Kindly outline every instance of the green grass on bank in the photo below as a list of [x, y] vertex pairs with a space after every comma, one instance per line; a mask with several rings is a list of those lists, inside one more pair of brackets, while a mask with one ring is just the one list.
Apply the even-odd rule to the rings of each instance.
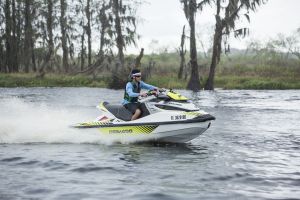
[[172, 88], [181, 89], [185, 89], [187, 84], [187, 81], [183, 80], [179, 80], [176, 75], [162, 76], [154, 75], [156, 76], [153, 76], [147, 80], [147, 83], [163, 88]]
[[37, 79], [36, 74], [28, 74], [20, 73], [10, 74], [6, 74], [0, 73], [0, 87], [106, 87], [107, 85], [104, 79], [102, 78], [98, 78], [94, 79], [90, 77], [86, 76], [70, 76], [66, 75], [48, 74], [43, 78], [38, 78]]
[[[0, 73], [0, 87], [97, 87], [104, 88], [108, 87], [108, 78], [98, 77], [94, 79], [89, 76], [73, 76], [52, 74], [48, 74], [43, 78], [37, 78], [35, 74], [26, 74], [22, 73], [10, 74], [6, 74]], [[217, 75], [215, 79], [215, 88], [232, 89], [300, 89], [300, 77], [274, 77], [270, 78], [253, 76], [247, 76]], [[179, 80], [175, 74], [171, 74], [162, 76], [154, 75], [146, 81], [149, 83], [164, 88], [185, 89], [187, 84], [187, 80]], [[204, 81], [200, 82], [203, 88]]]
[[[298, 79], [292, 78], [277, 77], [273, 78], [256, 77], [250, 76], [223, 76], [217, 75], [215, 78], [215, 82], [214, 84], [215, 88], [232, 89], [255, 89], [260, 90], [267, 89], [271, 90], [284, 89], [300, 89], [300, 76]], [[188, 81], [180, 80], [175, 76], [163, 77], [155, 76], [147, 81], [151, 84], [161, 87], [168, 88], [185, 89], [187, 85]], [[201, 88], [203, 88], [205, 82], [201, 80]]]
[[219, 77], [218, 75], [215, 80], [215, 87], [217, 88], [230, 89], [255, 89], [260, 90], [267, 89], [271, 90], [284, 89], [300, 89], [300, 78], [297, 79], [291, 78], [278, 77], [274, 78], [253, 77], [249, 76], [244, 77], [238, 76], [225, 76]]

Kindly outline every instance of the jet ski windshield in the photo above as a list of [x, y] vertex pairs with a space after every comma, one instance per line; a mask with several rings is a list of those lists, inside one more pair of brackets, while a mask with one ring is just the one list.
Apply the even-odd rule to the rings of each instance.
[[[171, 89], [168, 91], [167, 91], [163, 89], [164, 90], [159, 90], [159, 92], [156, 96], [155, 94], [156, 100], [156, 101], [165, 100], [163, 101], [168, 101], [173, 100], [171, 101], [185, 102], [189, 102], [189, 99], [179, 93], [175, 92]], [[155, 95], [151, 92], [153, 91], [148, 91], [148, 96]]]
[[167, 95], [162, 93], [160, 93], [159, 95], [158, 93], [157, 99], [162, 100], [166, 100], [167, 101], [172, 99]]

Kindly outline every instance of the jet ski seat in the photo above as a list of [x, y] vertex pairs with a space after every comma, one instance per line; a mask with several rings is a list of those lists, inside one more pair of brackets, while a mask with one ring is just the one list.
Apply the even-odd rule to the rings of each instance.
[[104, 107], [116, 117], [125, 121], [130, 121], [132, 116], [132, 113], [126, 109], [123, 105], [117, 105], [109, 104], [108, 102], [104, 102], [103, 105]]

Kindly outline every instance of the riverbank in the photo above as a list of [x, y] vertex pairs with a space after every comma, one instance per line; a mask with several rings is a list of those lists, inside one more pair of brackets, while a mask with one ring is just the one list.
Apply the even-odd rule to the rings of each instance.
[[[63, 75], [51, 74], [47, 74], [42, 78], [37, 78], [35, 74], [32, 73], [28, 74], [21, 73], [11, 74], [6, 74], [0, 73], [0, 87], [97, 87], [104, 88], [108, 87], [108, 77], [99, 77], [93, 78], [89, 76], [78, 75], [76, 76]], [[274, 90], [279, 89], [300, 89], [300, 77], [292, 77], [288, 78], [284, 77], [274, 77], [270, 78], [253, 76], [234, 76], [225, 75], [221, 76], [216, 76], [215, 81], [215, 88], [232, 89], [270, 89]], [[186, 80], [180, 80], [174, 75], [167, 76], [163, 77], [154, 75], [146, 81], [149, 83], [160, 87], [180, 89], [185, 89], [187, 82]], [[201, 80], [201, 84], [205, 83]]]
[[27, 74], [23, 73], [18, 73], [6, 74], [0, 73], [0, 87], [107, 87], [107, 84], [104, 78], [96, 78], [94, 79], [90, 77], [77, 75], [77, 76], [62, 75], [54, 74], [47, 74], [42, 78], [38, 78], [35, 74], [31, 73]]

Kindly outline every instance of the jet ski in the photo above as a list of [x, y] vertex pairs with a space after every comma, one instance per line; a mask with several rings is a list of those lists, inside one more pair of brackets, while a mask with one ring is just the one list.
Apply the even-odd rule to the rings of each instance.
[[172, 90], [161, 90], [158, 94], [154, 95], [150, 91], [148, 96], [139, 100], [142, 110], [141, 118], [131, 121], [132, 113], [126, 109], [123, 105], [116, 105], [106, 102], [102, 102], [96, 107], [103, 113], [93, 121], [80, 123], [73, 125], [74, 128], [87, 129], [96, 129], [101, 134], [105, 135], [126, 137], [127, 136], [135, 136], [140, 141], [149, 141], [171, 143], [185, 143], [199, 136], [209, 128], [212, 120], [215, 120], [215, 117], [198, 108], [186, 97]]

